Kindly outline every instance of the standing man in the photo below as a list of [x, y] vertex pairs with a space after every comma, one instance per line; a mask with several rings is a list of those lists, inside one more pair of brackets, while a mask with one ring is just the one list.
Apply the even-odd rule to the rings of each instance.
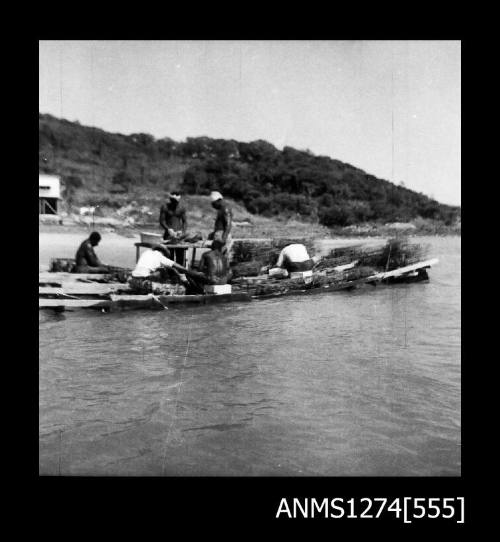
[[164, 230], [163, 240], [174, 240], [178, 239], [186, 233], [187, 226], [186, 211], [184, 207], [180, 204], [181, 196], [180, 192], [174, 191], [168, 195], [168, 201], [161, 207], [160, 214], [160, 225]]
[[99, 259], [94, 251], [94, 247], [98, 245], [101, 239], [101, 235], [97, 232], [92, 232], [88, 238], [82, 242], [75, 255], [76, 265], [75, 273], [105, 273], [109, 272], [109, 267], [103, 264]]
[[224, 244], [222, 251], [223, 254], [228, 254], [232, 243], [231, 231], [232, 227], [232, 212], [230, 208], [224, 200], [222, 194], [217, 191], [212, 191], [210, 195], [211, 203], [212, 207], [217, 210], [217, 213], [214, 226], [214, 231], [210, 234], [209, 239], [218, 240]]
[[[160, 225], [164, 230], [163, 239], [172, 244], [182, 239], [186, 234], [187, 225], [186, 212], [185, 208], [180, 204], [181, 194], [177, 191], [173, 191], [168, 196], [168, 201], [161, 207], [160, 214]], [[183, 261], [184, 255], [183, 249], [173, 249], [175, 262]]]

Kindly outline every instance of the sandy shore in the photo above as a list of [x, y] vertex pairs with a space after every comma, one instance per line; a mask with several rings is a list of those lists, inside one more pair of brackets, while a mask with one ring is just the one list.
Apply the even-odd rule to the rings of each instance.
[[[62, 258], [73, 258], [79, 245], [88, 235], [89, 231], [39, 231], [39, 271], [43, 271], [48, 269], [51, 258], [59, 257]], [[127, 267], [132, 267], [135, 263], [135, 248], [134, 243], [140, 240], [138, 234], [132, 237], [123, 235], [113, 232], [108, 232], [101, 230], [102, 240], [96, 249], [96, 253], [103, 262], [112, 265]]]

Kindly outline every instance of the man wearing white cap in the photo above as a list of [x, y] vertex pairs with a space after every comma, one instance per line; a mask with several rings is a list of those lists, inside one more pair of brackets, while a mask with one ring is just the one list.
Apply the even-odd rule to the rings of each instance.
[[221, 251], [225, 254], [230, 250], [232, 242], [231, 232], [232, 226], [232, 211], [224, 200], [222, 194], [217, 191], [212, 191], [210, 195], [211, 203], [212, 207], [217, 210], [217, 213], [214, 226], [214, 231], [209, 235], [209, 239], [218, 240], [224, 243], [224, 247]]

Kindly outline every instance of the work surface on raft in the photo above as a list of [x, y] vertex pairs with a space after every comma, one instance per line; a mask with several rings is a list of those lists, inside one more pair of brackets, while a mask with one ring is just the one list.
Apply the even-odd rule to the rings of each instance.
[[[460, 238], [426, 238], [440, 263], [431, 269], [429, 282], [340, 293], [151, 312], [104, 314], [92, 311], [57, 314], [41, 312], [39, 316], [39, 469], [41, 474], [88, 475], [204, 475], [281, 476], [460, 475]], [[127, 239], [127, 245], [134, 260], [133, 240]], [[116, 259], [110, 263], [128, 265]]]

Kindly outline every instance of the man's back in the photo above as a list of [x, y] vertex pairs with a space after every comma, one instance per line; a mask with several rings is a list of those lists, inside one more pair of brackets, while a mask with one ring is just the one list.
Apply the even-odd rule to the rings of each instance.
[[284, 257], [288, 258], [292, 262], [301, 262], [305, 261], [309, 259], [309, 255], [306, 248], [303, 244], [295, 243], [287, 245], [282, 252]]
[[290, 272], [311, 270], [314, 266], [314, 262], [309, 257], [306, 247], [302, 244], [294, 243], [283, 248], [277, 260], [276, 267], [282, 267], [286, 269]]
[[218, 285], [227, 284], [227, 282], [230, 277], [230, 271], [227, 259], [220, 251], [210, 251], [210, 252], [203, 254], [200, 264], [201, 271], [205, 274], [210, 284]]

